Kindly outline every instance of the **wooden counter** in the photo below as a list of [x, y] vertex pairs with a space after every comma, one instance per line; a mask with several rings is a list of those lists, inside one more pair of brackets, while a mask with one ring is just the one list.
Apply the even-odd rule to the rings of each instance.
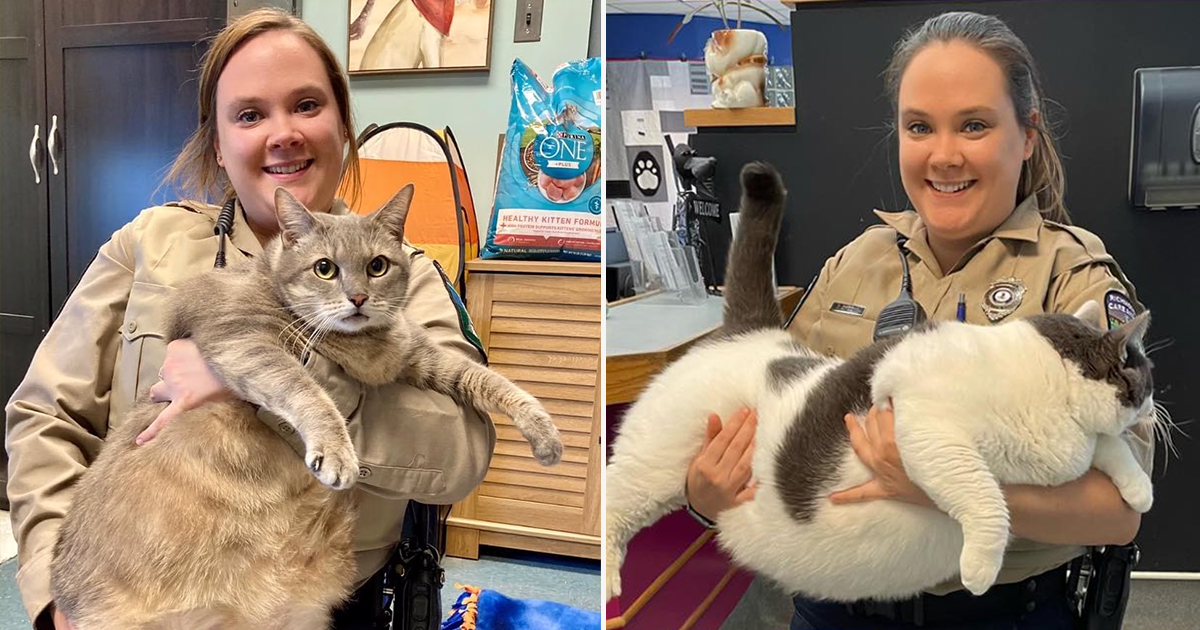
[[[635, 401], [652, 377], [684, 353], [696, 342], [708, 336], [720, 326], [723, 299], [712, 296], [702, 304], [686, 305], [675, 302], [659, 293], [621, 301], [610, 305], [605, 367], [606, 376], [605, 405], [628, 403]], [[797, 287], [781, 287], [778, 295], [783, 316], [789, 317], [804, 290]], [[654, 339], [632, 339], [622, 333], [622, 324], [629, 326], [628, 330], [640, 327], [639, 334], [655, 335]], [[671, 325], [660, 338], [652, 325], [662, 319], [670, 319]]]

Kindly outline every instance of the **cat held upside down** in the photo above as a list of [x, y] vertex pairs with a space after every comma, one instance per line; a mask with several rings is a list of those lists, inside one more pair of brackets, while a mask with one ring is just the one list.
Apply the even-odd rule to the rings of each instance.
[[[358, 461], [343, 417], [330, 397], [300, 362], [313, 350], [342, 367], [350, 377], [368, 386], [404, 381], [417, 388], [440, 392], [483, 411], [494, 410], [510, 415], [543, 466], [559, 462], [563, 444], [547, 412], [536, 399], [490, 369], [435, 346], [421, 326], [406, 319], [403, 308], [410, 276], [409, 254], [402, 249], [403, 229], [414, 187], [410, 184], [372, 216], [313, 214], [282, 188], [275, 190], [276, 211], [283, 231], [255, 261], [205, 273], [181, 285], [170, 298], [167, 320], [168, 339], [192, 338], [215, 374], [238, 400], [206, 404], [178, 415], [148, 444], [136, 447], [133, 440], [165, 407], [142, 396], [79, 482], [56, 545], [51, 572], [52, 599], [79, 630], [200, 630], [315, 630], [329, 627], [331, 609], [350, 595], [356, 570], [352, 550], [355, 505], [349, 488], [358, 476]], [[289, 423], [304, 443], [302, 457], [256, 416], [256, 404]]]
[[[1150, 318], [1146, 312], [1113, 331], [1099, 329], [1100, 308], [1092, 301], [1075, 315], [1039, 315], [994, 326], [935, 321], [901, 337], [881, 340], [847, 359], [824, 357], [796, 343], [782, 327], [769, 272], [787, 194], [776, 171], [765, 164], [750, 164], [742, 171], [742, 218], [729, 260], [724, 328], [716, 339], [695, 347], [655, 379], [624, 418], [606, 473], [606, 598], [620, 595], [620, 569], [628, 541], [641, 529], [685, 504], [685, 477], [690, 462], [702, 447], [708, 413], [729, 417], [740, 407], [756, 407], [759, 416], [752, 467], [757, 489], [753, 499], [718, 515], [718, 542], [741, 565], [777, 581], [784, 589], [827, 600], [900, 599], [959, 575], [971, 593], [982, 594], [995, 582], [1010, 538], [1010, 520], [1001, 484], [1061, 485], [1095, 467], [1107, 474], [1131, 508], [1143, 513], [1152, 507], [1152, 485], [1121, 435], [1140, 418], [1153, 416], [1152, 379], [1142, 340]], [[827, 495], [868, 482], [872, 475], [853, 452], [843, 418], [848, 413], [863, 415], [873, 405], [895, 411], [895, 441], [909, 476], [935, 502], [939, 511], [887, 499], [834, 506]]]

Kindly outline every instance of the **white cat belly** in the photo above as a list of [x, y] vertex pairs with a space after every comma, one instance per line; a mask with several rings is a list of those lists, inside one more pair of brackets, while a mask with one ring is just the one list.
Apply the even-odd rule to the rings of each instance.
[[[905, 598], [957, 575], [963, 536], [959, 524], [941, 512], [893, 501], [876, 501], [836, 506], [826, 501], [818, 506], [811, 521], [801, 524], [789, 515], [775, 488], [761, 484], [753, 501], [723, 512], [719, 519], [719, 542], [738, 563], [775, 580], [786, 590], [815, 598], [843, 601], [871, 598], [883, 600]], [[861, 466], [855, 457], [854, 466]]]
[[[905, 597], [955, 576], [962, 543], [961, 527], [944, 513], [888, 500], [838, 506], [820, 499], [812, 520], [800, 523], [789, 512], [778, 491], [777, 450], [813, 388], [826, 372], [842, 362], [833, 360], [778, 393], [769, 393], [761, 398], [753, 468], [758, 487], [754, 500], [719, 515], [719, 542], [738, 563], [775, 580], [787, 590], [817, 598], [843, 601], [866, 598], [893, 599]], [[873, 476], [846, 443], [830, 493], [865, 483]]]

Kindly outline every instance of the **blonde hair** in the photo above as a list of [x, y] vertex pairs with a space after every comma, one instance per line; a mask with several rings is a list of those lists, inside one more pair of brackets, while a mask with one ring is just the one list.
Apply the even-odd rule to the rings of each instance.
[[215, 200], [222, 202], [233, 197], [235, 192], [230, 181], [217, 162], [214, 148], [217, 135], [215, 114], [217, 83], [231, 56], [246, 43], [262, 33], [279, 30], [295, 34], [311, 46], [321, 59], [326, 70], [339, 111], [340, 117], [349, 145], [342, 169], [341, 189], [349, 191], [352, 200], [361, 192], [361, 176], [357, 146], [352, 135], [355, 129], [349, 102], [349, 84], [333, 52], [316, 31], [302, 20], [284, 11], [272, 7], [251, 12], [229, 24], [214, 37], [201, 61], [198, 95], [198, 124], [169, 169], [164, 183], [176, 183], [178, 192], [188, 197], [208, 202]]
[[1061, 160], [1055, 145], [1038, 71], [1028, 48], [998, 17], [969, 12], [947, 12], [928, 19], [920, 26], [908, 32], [897, 44], [891, 61], [884, 74], [894, 112], [898, 106], [899, 85], [904, 72], [915, 55], [928, 45], [937, 42], [963, 41], [979, 48], [999, 64], [1007, 79], [1007, 91], [1014, 105], [1019, 123], [1027, 129], [1035, 130], [1036, 136], [1033, 154], [1023, 164], [1018, 186], [1018, 201], [1036, 194], [1039, 208], [1046, 219], [1065, 224], [1072, 224], [1065, 203], [1065, 178]]

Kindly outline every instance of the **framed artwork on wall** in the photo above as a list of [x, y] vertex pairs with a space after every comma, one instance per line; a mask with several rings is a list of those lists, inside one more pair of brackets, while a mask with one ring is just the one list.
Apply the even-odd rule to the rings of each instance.
[[492, 0], [350, 0], [349, 5], [348, 30], [348, 70], [350, 75], [391, 74], [422, 72], [484, 71], [490, 68], [490, 42], [494, 9]]

